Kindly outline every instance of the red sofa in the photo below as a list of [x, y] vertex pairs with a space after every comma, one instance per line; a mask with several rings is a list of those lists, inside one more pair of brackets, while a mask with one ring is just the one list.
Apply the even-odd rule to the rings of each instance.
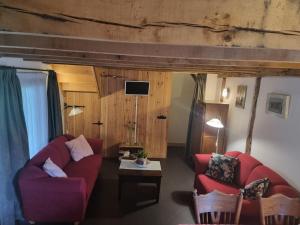
[[[205, 175], [211, 155], [212, 154], [196, 154], [194, 158], [195, 162], [195, 170], [196, 174], [195, 179], [194, 186], [197, 190], [199, 194], [204, 194], [210, 192], [214, 190], [218, 190], [228, 194], [239, 194], [241, 188], [253, 181], [261, 178], [268, 177], [271, 182], [267, 196], [270, 196], [276, 193], [281, 193], [289, 197], [299, 197], [299, 193], [293, 188], [279, 175], [269, 168], [265, 166], [260, 162], [251, 156], [237, 151], [233, 151], [225, 153], [225, 155], [239, 158], [239, 166], [237, 175], [235, 181], [235, 185], [230, 185], [223, 183], [217, 181]], [[241, 215], [241, 223], [248, 223], [259, 222], [259, 204], [258, 200], [243, 200], [242, 210]]]
[[[87, 139], [95, 154], [84, 158], [80, 161], [76, 162], [71, 159], [70, 153], [65, 144], [65, 142], [74, 138], [68, 134], [57, 138], [52, 141], [27, 163], [20, 173], [19, 182], [19, 186], [24, 217], [29, 221], [40, 222], [77, 222], [83, 220], [89, 199], [99, 172], [102, 162], [101, 150], [103, 141], [95, 139]], [[61, 168], [62, 168], [68, 177], [66, 178], [56, 178], [50, 177], [47, 173], [43, 171], [42, 167], [45, 161], [48, 157]]]

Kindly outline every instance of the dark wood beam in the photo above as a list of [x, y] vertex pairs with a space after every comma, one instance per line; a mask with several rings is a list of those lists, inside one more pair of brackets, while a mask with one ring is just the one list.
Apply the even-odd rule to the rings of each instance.
[[180, 45], [140, 43], [119, 42], [90, 39], [85, 39], [70, 37], [66, 37], [51, 35], [42, 35], [18, 33], [0, 31], [0, 47], [15, 47], [29, 49], [56, 50], [60, 51], [93, 52], [117, 55], [168, 58], [198, 59], [227, 60], [274, 61], [300, 62], [300, 50], [275, 49], [255, 48], [224, 47], [220, 47], [192, 45]]
[[29, 49], [5, 47], [0, 47], [0, 54], [12, 55], [23, 58], [31, 56], [36, 56], [41, 57], [41, 56], [57, 58], [58, 59], [98, 60], [126, 61], [131, 62], [129, 61], [145, 63], [149, 62], [153, 63], [173, 65], [191, 65], [231, 67], [236, 67], [252, 69], [274, 68], [279, 69], [300, 69], [300, 63], [286, 62], [260, 61], [224, 60], [195, 59], [175, 58], [162, 58], [156, 57], [134, 56], [128, 56], [107, 54], [103, 53], [87, 52], [82, 52], [58, 50], [54, 50], [48, 49], [49, 50], [39, 49]]
[[251, 152], [252, 141], [253, 131], [255, 121], [256, 113], [257, 102], [259, 95], [260, 88], [261, 82], [262, 77], [257, 77], [256, 80], [254, 93], [252, 103], [252, 107], [250, 120], [249, 122], [248, 133], [246, 141], [246, 147], [245, 152], [248, 154], [252, 153]]

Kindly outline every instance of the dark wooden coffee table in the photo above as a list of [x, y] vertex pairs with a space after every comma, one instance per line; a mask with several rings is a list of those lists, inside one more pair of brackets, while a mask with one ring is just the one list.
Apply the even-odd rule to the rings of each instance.
[[121, 200], [122, 188], [123, 184], [128, 182], [135, 183], [152, 183], [156, 184], [156, 203], [159, 203], [160, 188], [162, 173], [160, 163], [159, 161], [152, 161], [150, 162], [154, 164], [148, 166], [148, 168], [140, 168], [136, 166], [135, 165], [133, 161], [134, 160], [122, 160], [119, 169], [118, 173], [119, 181], [119, 187], [118, 194], [119, 200]]

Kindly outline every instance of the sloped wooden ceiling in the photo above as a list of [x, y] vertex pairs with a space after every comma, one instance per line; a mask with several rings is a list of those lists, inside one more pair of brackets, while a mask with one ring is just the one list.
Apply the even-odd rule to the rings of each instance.
[[257, 1], [225, 0], [208, 1], [204, 0], [128, 0], [124, 1], [114, 0], [75, 0], [53, 0], [49, 1], [27, 0], [0, 0], [0, 54], [4, 56], [20, 56], [25, 59], [56, 63], [93, 65], [111, 67], [142, 68], [150, 69], [199, 70], [210, 72], [216, 72], [221, 71], [225, 74], [268, 74], [299, 75], [300, 52], [300, 1], [294, 0], [261, 0]]

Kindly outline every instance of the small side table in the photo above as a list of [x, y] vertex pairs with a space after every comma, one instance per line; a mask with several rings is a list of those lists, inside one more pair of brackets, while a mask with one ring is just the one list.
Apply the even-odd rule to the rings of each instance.
[[159, 161], [151, 161], [152, 165], [147, 168], [141, 168], [137, 167], [134, 163], [134, 160], [121, 160], [121, 162], [118, 173], [119, 181], [119, 192], [118, 197], [120, 201], [121, 199], [122, 187], [124, 183], [130, 182], [135, 183], [152, 183], [156, 184], [156, 197], [155, 202], [158, 203], [159, 201], [160, 190], [161, 180], [162, 175], [161, 166]]

